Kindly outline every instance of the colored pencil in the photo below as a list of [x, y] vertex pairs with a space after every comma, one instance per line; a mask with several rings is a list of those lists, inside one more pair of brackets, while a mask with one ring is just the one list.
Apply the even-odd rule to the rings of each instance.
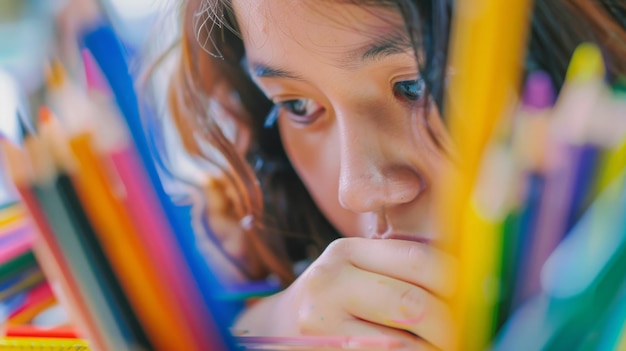
[[32, 251], [28, 251], [23, 254], [16, 257], [12, 260], [4, 263], [0, 265], [0, 283], [12, 278], [16, 275], [21, 273], [30, 268], [37, 267], [37, 262], [34, 255]]
[[[583, 180], [577, 177], [579, 170], [587, 166], [583, 159], [589, 148], [585, 134], [595, 111], [603, 82], [604, 70], [601, 54], [597, 48], [586, 44], [580, 46], [573, 55], [568, 74], [568, 80], [556, 106], [550, 145], [548, 151], [550, 166], [547, 170], [545, 187], [541, 202], [536, 231], [529, 256], [525, 257], [527, 266], [525, 270], [524, 282], [520, 288], [522, 298], [539, 292], [540, 271], [545, 261], [571, 226], [571, 217], [576, 210], [575, 195], [579, 186], [587, 190], [591, 184], [588, 179]], [[577, 76], [593, 76], [590, 80], [580, 82]]]
[[0, 301], [0, 319], [2, 322], [2, 328], [4, 328], [9, 315], [19, 308], [20, 308], [23, 303], [26, 299], [27, 291], [22, 291], [7, 299]]
[[0, 235], [0, 246], [2, 246], [16, 240], [26, 237], [32, 237], [33, 228], [29, 225], [23, 224], [24, 225], [17, 226], [6, 231]]
[[455, 76], [451, 78], [445, 106], [450, 132], [459, 152], [457, 166], [442, 176], [447, 185], [440, 197], [441, 201], [438, 207], [438, 226], [451, 251], [459, 256], [459, 290], [451, 303], [460, 333], [460, 350], [477, 350], [486, 348], [492, 336], [496, 317], [495, 306], [498, 294], [497, 286], [501, 243], [500, 231], [504, 218], [486, 218], [473, 201], [472, 195], [483, 151], [498, 122], [515, 105], [520, 78], [529, 19], [530, 0], [507, 1], [491, 0], [469, 1], [456, 1], [451, 46], [451, 65], [455, 71]]
[[241, 336], [236, 339], [240, 350], [276, 350], [294, 351], [301, 350], [391, 350], [402, 348], [402, 342], [391, 338], [372, 336], [311, 336], [289, 337], [267, 337]]
[[38, 267], [34, 267], [32, 268], [20, 273], [13, 277], [9, 279], [4, 280], [0, 285], [0, 300], [5, 299], [17, 293], [24, 291], [33, 287], [44, 281], [44, 275]]
[[22, 222], [25, 218], [25, 214], [23, 207], [18, 205], [13, 205], [0, 211], [0, 229], [3, 229], [15, 223]]
[[83, 340], [77, 339], [44, 338], [21, 337], [12, 337], [8, 338], [0, 338], [0, 348], [4, 351], [44, 351], [48, 350], [63, 351], [88, 351], [92, 350], [89, 343]]
[[43, 283], [32, 289], [26, 294], [25, 300], [21, 306], [10, 314], [8, 322], [8, 325], [21, 325], [30, 322], [38, 313], [51, 306], [56, 302], [54, 295], [48, 283], [44, 281]]
[[43, 215], [50, 226], [52, 235], [72, 277], [81, 283], [77, 285], [78, 290], [90, 313], [94, 318], [98, 326], [97, 331], [102, 333], [106, 349], [129, 350], [131, 341], [127, 339], [127, 331], [122, 329], [126, 326], [119, 318], [105, 287], [93, 262], [88, 256], [81, 243], [81, 236], [89, 235], [85, 222], [79, 218], [80, 214], [78, 208], [68, 206], [67, 199], [72, 196], [69, 181], [66, 175], [57, 173], [54, 161], [45, 144], [31, 137], [25, 141], [28, 152], [33, 165], [33, 174], [36, 178], [32, 191], [37, 203], [41, 206]]
[[188, 209], [175, 206], [163, 187], [153, 159], [143, 126], [136, 92], [127, 62], [127, 58], [120, 42], [115, 32], [106, 22], [86, 32], [82, 39], [85, 46], [93, 56], [113, 93], [114, 98], [132, 137], [132, 144], [147, 175], [147, 178], [161, 205], [171, 232], [186, 264], [184, 265], [190, 272], [197, 290], [202, 298], [201, 302], [196, 307], [206, 319], [206, 328], [217, 333], [216, 338], [211, 332], [212, 342], [211, 349], [224, 349], [233, 343], [228, 328], [228, 321], [233, 317], [209, 313], [220, 309], [212, 293], [221, 286], [198, 245]]
[[29, 251], [32, 246], [33, 242], [33, 237], [31, 232], [26, 232], [25, 235], [21, 235], [8, 242], [3, 243], [0, 249], [0, 264], [11, 260]]
[[30, 188], [31, 183], [33, 180], [31, 163], [25, 151], [18, 148], [5, 140], [0, 140], [3, 153], [8, 160], [8, 168], [9, 174], [19, 193], [22, 201], [27, 208], [30, 215], [37, 227], [38, 240], [36, 240], [33, 248], [37, 258], [48, 279], [56, 286], [61, 287], [55, 292], [83, 333], [91, 342], [97, 350], [105, 350], [105, 343], [98, 331], [95, 316], [91, 315], [80, 291], [75, 277], [71, 273], [54, 237], [50, 226]]
[[9, 337], [54, 338], [78, 339], [79, 335], [74, 327], [64, 326], [50, 328], [46, 328], [30, 325], [16, 325], [7, 327], [4, 336]]
[[[626, 137], [622, 135], [621, 139], [616, 146], [607, 153], [603, 158], [599, 167], [599, 171], [597, 185], [596, 187], [598, 192], [602, 190], [615, 179], [619, 176], [626, 166]], [[626, 80], [625, 82], [618, 84], [613, 88], [612, 97], [613, 108], [611, 112], [615, 116], [619, 117], [626, 115]], [[614, 124], [612, 123], [608, 126], [614, 128]]]
[[[100, 238], [108, 254], [124, 260], [119, 264], [118, 277], [125, 273], [128, 277], [128, 260], [134, 260], [138, 257], [146, 257], [144, 246], [153, 247], [154, 237], [147, 238], [147, 245], [134, 239], [137, 235], [132, 222], [128, 220], [128, 210], [123, 206], [127, 193], [120, 197], [117, 175], [109, 177], [116, 172], [108, 167], [110, 163], [105, 156], [97, 153], [89, 134], [82, 130], [85, 126], [79, 115], [92, 113], [101, 114], [95, 109], [89, 109], [88, 103], [83, 103], [79, 107], [73, 106], [76, 101], [88, 101], [82, 96], [79, 100], [55, 94], [54, 105], [59, 111], [62, 118], [72, 120], [67, 126], [71, 127], [72, 135], [69, 139], [69, 152], [62, 147], [53, 148], [60, 159], [71, 158], [76, 162], [69, 162], [67, 169], [79, 189], [79, 193], [91, 219], [101, 231], [103, 226], [112, 229]], [[221, 336], [215, 337], [208, 327], [213, 321], [209, 311], [205, 309], [202, 299], [194, 301], [193, 296], [198, 294], [197, 282], [181, 280], [184, 276], [185, 265], [167, 266], [168, 262], [159, 262], [172, 256], [177, 245], [168, 244], [169, 256], [154, 255], [153, 260], [143, 265], [144, 269], [151, 270], [149, 274], [136, 274], [125, 280], [140, 290], [134, 294], [136, 303], [145, 307], [152, 297], [167, 296], [173, 291], [178, 292], [177, 300], [160, 302], [142, 310], [150, 316], [145, 318], [144, 325], [161, 325], [161, 329], [153, 334], [157, 339], [175, 341], [165, 346], [164, 350], [179, 347], [186, 348], [185, 343], [193, 343], [203, 349], [215, 346], [219, 347]], [[130, 255], [120, 255], [120, 248], [132, 241], [136, 242]], [[142, 279], [150, 279], [150, 277], [159, 277], [154, 279], [160, 286], [150, 289], [151, 284], [141, 284]], [[66, 85], [55, 91], [55, 93], [79, 93]], [[194, 320], [176, 320], [176, 316], [181, 310]], [[114, 164], [122, 164], [133, 160], [125, 160], [121, 153]], [[97, 187], [87, 187], [87, 183], [80, 183], [86, 179], [92, 182], [95, 178]], [[117, 245], [109, 245], [108, 252], [106, 242], [111, 242], [113, 236], [118, 236]], [[165, 264], [165, 270], [161, 271], [154, 269], [155, 264]], [[94, 198], [94, 192], [103, 191], [104, 197]], [[161, 273], [169, 273], [169, 277], [175, 277], [170, 281], [165, 280]], [[42, 124], [42, 134], [48, 132], [47, 123]], [[102, 210], [102, 206], [111, 206], [112, 211], [107, 212]], [[137, 168], [125, 167], [133, 174]], [[151, 231], [142, 235], [155, 235], [159, 233]], [[105, 130], [98, 129], [98, 136]], [[192, 331], [191, 338], [185, 334]], [[89, 201], [95, 199], [108, 201]], [[148, 195], [143, 192], [140, 197]], [[158, 312], [167, 314], [159, 316]], [[90, 202], [98, 206], [90, 206]], [[92, 141], [97, 145], [97, 140]]]
[[599, 195], [574, 228], [550, 256], [543, 268], [541, 275], [542, 293], [528, 301], [518, 309], [499, 336], [494, 347], [495, 350], [550, 350], [583, 349], [598, 349], [588, 346], [598, 341], [603, 328], [594, 329], [606, 313], [617, 309], [626, 287], [626, 278], [623, 273], [623, 268], [626, 263], [626, 219], [623, 215], [623, 209], [626, 204], [626, 178], [624, 173]]
[[500, 314], [501, 323], [523, 302], [524, 298], [518, 294], [519, 288], [523, 283], [520, 278], [525, 274], [523, 263], [528, 261], [539, 214], [541, 197], [545, 183], [545, 151], [548, 146], [549, 115], [555, 102], [555, 92], [549, 77], [545, 72], [532, 72], [528, 77], [525, 85], [520, 114], [516, 117], [519, 123], [514, 130], [513, 141], [522, 178], [519, 186], [521, 190], [519, 201], [519, 211], [513, 223], [510, 235], [504, 238], [504, 245], [508, 245], [509, 250], [503, 250], [504, 265], [508, 267], [510, 275], [502, 281], [503, 290], [503, 297], [506, 301]]
[[[158, 350], [170, 350], [176, 348], [193, 349], [194, 339], [186, 327], [185, 320], [171, 295], [170, 285], [163, 282], [159, 277], [159, 273], [154, 267], [155, 262], [147, 256], [142, 242], [138, 240], [138, 235], [118, 195], [119, 184], [112, 184], [111, 169], [107, 169], [102, 165], [103, 157], [94, 150], [94, 143], [85, 116], [76, 115], [68, 104], [68, 109], [61, 110], [59, 117], [65, 124], [71, 127], [66, 141], [57, 119], [50, 117], [42, 121], [41, 133], [45, 135], [59, 155], [72, 158], [73, 162], [65, 165], [79, 191], [79, 196], [89, 218], [95, 227], [97, 237], [136, 313], [154, 347]], [[99, 114], [96, 110], [84, 105], [85, 112]], [[65, 103], [71, 103], [75, 99], [68, 99]]]

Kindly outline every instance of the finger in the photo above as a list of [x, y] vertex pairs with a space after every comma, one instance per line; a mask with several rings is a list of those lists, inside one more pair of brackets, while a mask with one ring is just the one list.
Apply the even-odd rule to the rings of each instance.
[[[352, 286], [357, 287], [345, 295], [344, 306], [345, 312], [357, 318], [388, 327], [408, 331], [420, 337], [439, 348], [446, 350], [454, 348], [456, 337], [454, 331], [454, 322], [448, 306], [441, 300], [426, 290], [414, 285], [388, 277], [365, 271], [357, 271], [349, 278], [354, 280]], [[358, 289], [358, 282], [368, 280], [373, 281], [377, 284], [371, 284], [365, 289]]]
[[346, 257], [352, 265], [363, 270], [398, 279], [424, 288], [444, 297], [449, 297], [454, 293], [456, 278], [456, 271], [455, 260], [450, 256], [430, 245], [402, 240], [377, 240], [358, 238], [348, 238], [334, 241], [326, 250], [325, 254]]
[[[335, 335], [350, 335], [355, 337], [352, 345], [354, 349], [367, 350], [420, 351], [435, 351], [437, 348], [418, 336], [396, 329], [371, 323], [367, 321], [355, 319], [348, 319], [341, 323]], [[378, 340], [367, 338], [358, 338], [364, 336], [380, 336], [386, 338]], [[389, 337], [389, 341], [384, 340]]]

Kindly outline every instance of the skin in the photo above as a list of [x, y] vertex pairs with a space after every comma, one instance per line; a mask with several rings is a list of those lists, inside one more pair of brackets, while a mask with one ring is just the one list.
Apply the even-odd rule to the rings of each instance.
[[[405, 33], [401, 15], [390, 9], [361, 7], [333, 1], [251, 0], [233, 0], [233, 6], [245, 46], [250, 71], [255, 81], [268, 97], [280, 106], [278, 124], [283, 144], [292, 163], [320, 209], [345, 238], [336, 241], [286, 290], [257, 304], [238, 321], [237, 328], [258, 335], [387, 335], [400, 339], [409, 350], [451, 349], [455, 347], [450, 312], [445, 302], [454, 289], [454, 260], [434, 247], [434, 243], [443, 239], [436, 236], [432, 217], [440, 170], [450, 161], [428, 131], [427, 124], [439, 145], [449, 145], [448, 137], [434, 107], [427, 116], [423, 106], [429, 98], [420, 94], [416, 60]], [[398, 38], [394, 44], [382, 39]], [[268, 316], [277, 323], [267, 323]]]

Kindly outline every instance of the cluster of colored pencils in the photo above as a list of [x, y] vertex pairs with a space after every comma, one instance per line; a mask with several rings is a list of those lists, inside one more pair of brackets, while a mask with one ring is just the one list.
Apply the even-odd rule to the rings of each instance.
[[[124, 105], [105, 93], [121, 89], [113, 81], [106, 91], [81, 86], [67, 76], [60, 62], [53, 62], [49, 68], [46, 104], [40, 108], [37, 132], [26, 136], [21, 146], [2, 139], [2, 149], [10, 176], [34, 224], [37, 246], [35, 253], [51, 285], [58, 286], [67, 300], [65, 306], [78, 332], [88, 340], [91, 348], [99, 350], [223, 350], [228, 343], [227, 326], [219, 321], [212, 298], [215, 288], [203, 289], [208, 284], [216, 284], [205, 261], [198, 263], [201, 248], [189, 246], [197, 240], [186, 226], [178, 227], [179, 220], [173, 212], [171, 203], [150, 173], [156, 173], [138, 151], [138, 144], [129, 131], [129, 121], [136, 116], [128, 112], [133, 103], [126, 95]], [[96, 59], [103, 58], [96, 51], [109, 44], [104, 65], [115, 59], [116, 48], [123, 65], [125, 58], [116, 37], [109, 27], [103, 25], [90, 32]], [[28, 245], [32, 244], [33, 232], [28, 232]], [[205, 272], [203, 279], [197, 279], [197, 271]], [[120, 82], [120, 73], [115, 71], [116, 82]]]
[[502, 350], [516, 349], [513, 345], [524, 345], [533, 349], [580, 349], [613, 350], [626, 335], [620, 332], [626, 325], [626, 314], [620, 306], [625, 303], [626, 276], [622, 269], [626, 256], [626, 222], [622, 216], [626, 207], [625, 175], [626, 165], [626, 131], [624, 117], [626, 113], [626, 98], [620, 81], [611, 87], [604, 80], [606, 75], [601, 52], [592, 44], [582, 44], [573, 55], [565, 84], [555, 101], [555, 94], [548, 78], [540, 72], [532, 73], [527, 80], [522, 109], [513, 121], [515, 127], [508, 156], [514, 163], [509, 189], [495, 190], [510, 194], [499, 222], [499, 232], [503, 239], [500, 274], [500, 291], [494, 323], [498, 326], [504, 324], [499, 341]]
[[50, 286], [38, 264], [33, 253], [34, 229], [24, 208], [18, 201], [0, 205], [0, 312], [1, 324], [7, 326], [19, 325], [32, 322], [38, 315], [47, 309], [56, 305], [56, 300]]
[[[602, 53], [592, 44], [581, 45], [572, 58], [565, 85], [558, 94], [545, 73], [532, 71], [524, 80], [521, 71], [529, 0], [459, 2], [452, 65], [458, 73], [448, 95], [451, 132], [458, 144], [461, 162], [449, 176], [449, 192], [442, 197], [441, 230], [450, 237], [461, 264], [459, 292], [452, 301], [464, 351], [492, 348], [503, 350], [626, 349], [626, 206], [626, 93], [618, 77], [614, 86], [606, 84]], [[216, 302], [216, 295], [237, 295], [219, 286], [202, 252], [187, 212], [177, 209], [162, 187], [141, 121], [133, 82], [120, 44], [111, 28], [104, 24], [87, 30], [83, 35], [86, 75], [102, 75], [107, 82], [85, 87], [68, 77], [59, 62], [50, 63], [46, 102], [39, 111], [37, 132], [26, 135], [21, 146], [2, 138], [0, 142], [4, 163], [21, 201], [0, 206], [0, 317], [11, 326], [28, 322], [55, 302], [52, 286], [78, 329], [42, 331], [11, 329], [13, 339], [0, 340], [0, 349], [36, 348], [35, 341], [18, 338], [39, 333], [41, 343], [83, 350], [220, 350], [233, 349], [226, 316]], [[354, 345], [394, 347], [392, 342], [356, 337], [306, 338], [240, 338], [238, 344], [249, 349], [287, 349]], [[524, 86], [521, 102], [516, 100], [518, 86]], [[92, 57], [98, 66], [89, 66]]]
[[[625, 286], [626, 276], [621, 268], [626, 260], [626, 237], [624, 175], [626, 164], [626, 100], [619, 77], [612, 77], [616, 86], [607, 85], [601, 51], [591, 44], [582, 44], [572, 57], [565, 86], [557, 93], [546, 73], [532, 71], [521, 85], [521, 71], [530, 2], [522, 0], [504, 3], [488, 0], [460, 2], [452, 51], [452, 64], [456, 71], [447, 99], [451, 130], [459, 149], [460, 168], [448, 171], [449, 188], [442, 198], [439, 221], [460, 261], [460, 287], [453, 305], [460, 331], [461, 349], [479, 350], [491, 347], [501, 350], [558, 350], [588, 349], [611, 350], [626, 342]], [[518, 86], [523, 86], [522, 101], [516, 101]], [[468, 45], [472, 37], [481, 37], [474, 45]], [[510, 9], [504, 20], [502, 5]]]

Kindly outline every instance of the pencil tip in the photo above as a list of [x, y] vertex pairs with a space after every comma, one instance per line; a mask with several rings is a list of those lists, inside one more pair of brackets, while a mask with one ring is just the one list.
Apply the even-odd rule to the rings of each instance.
[[51, 110], [47, 107], [45, 106], [41, 106], [39, 109], [39, 115], [38, 113], [39, 118], [39, 122], [43, 124], [47, 123], [52, 120], [52, 114]]
[[53, 60], [46, 66], [46, 82], [49, 87], [53, 88], [57, 88], [63, 85], [65, 81], [65, 71], [61, 63], [57, 60]]
[[554, 104], [555, 96], [553, 85], [550, 76], [546, 73], [542, 71], [537, 71], [531, 73], [528, 77], [524, 91], [523, 98], [524, 106], [527, 106], [538, 109], [542, 109], [550, 107]]
[[596, 45], [589, 43], [583, 43], [576, 48], [570, 62], [566, 75], [566, 81], [573, 82], [571, 81], [584, 82], [582, 83], [592, 80], [601, 79], [605, 73], [605, 67], [602, 54], [600, 50]]
[[33, 129], [29, 127], [26, 121], [24, 116], [18, 113], [18, 117], [17, 117], [21, 140], [25, 139], [33, 134]]

